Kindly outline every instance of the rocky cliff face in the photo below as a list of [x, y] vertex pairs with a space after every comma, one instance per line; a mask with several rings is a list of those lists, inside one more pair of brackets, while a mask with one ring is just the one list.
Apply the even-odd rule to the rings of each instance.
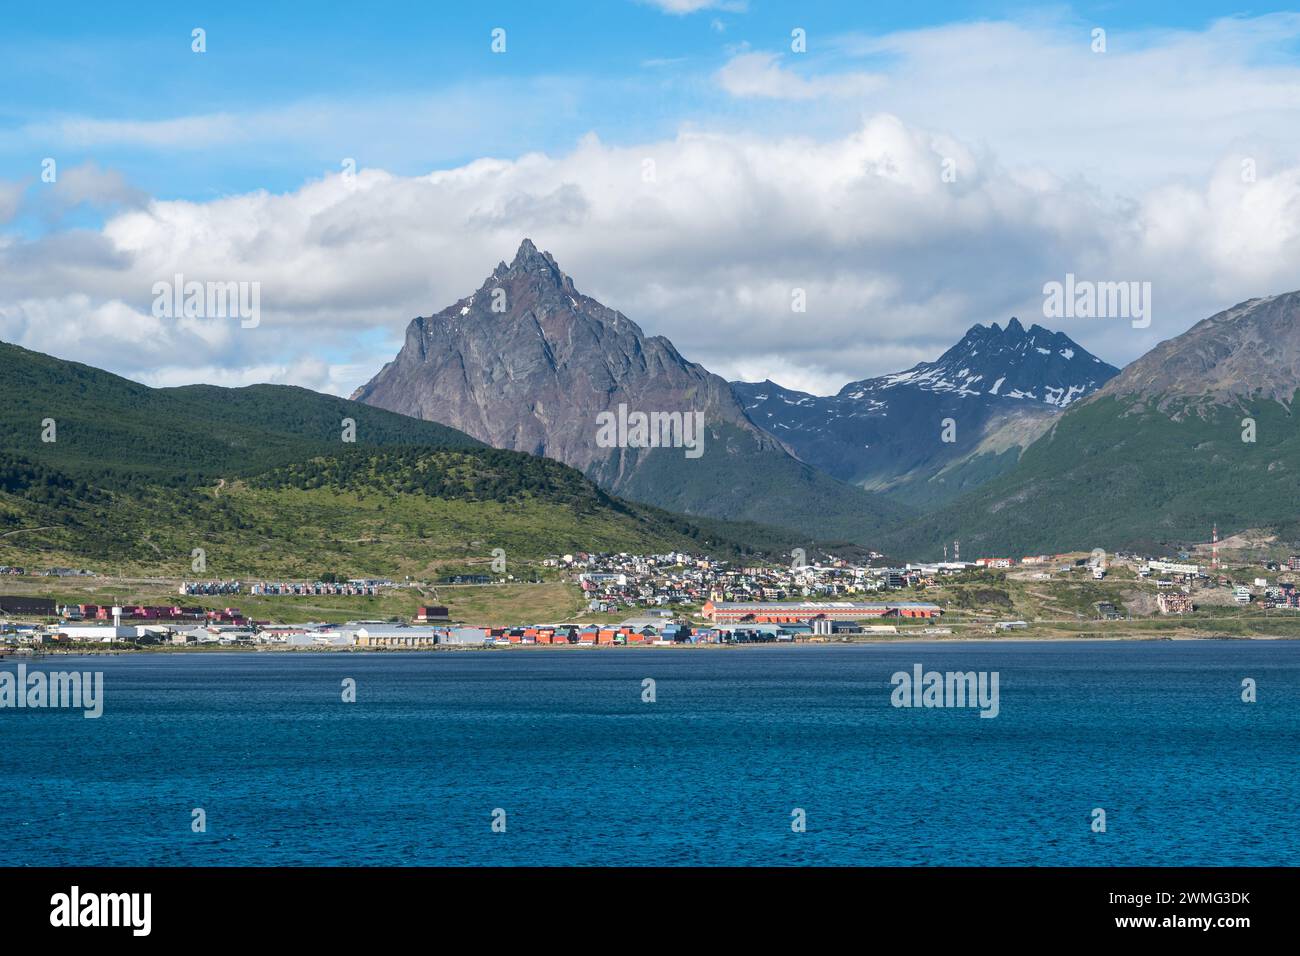
[[742, 430], [756, 447], [776, 446], [749, 423], [724, 380], [682, 357], [667, 339], [647, 336], [629, 318], [580, 293], [548, 252], [541, 252], [526, 238], [510, 264], [500, 263], [476, 292], [432, 316], [416, 318], [409, 324], [401, 353], [353, 396], [357, 400], [419, 418], [450, 424], [490, 444], [562, 460], [585, 471], [604, 466], [611, 452], [597, 443], [598, 414], [626, 405], [630, 411], [703, 412], [706, 428], [727, 422]]
[[1241, 397], [1263, 397], [1289, 404], [1300, 384], [1300, 292], [1291, 292], [1270, 297], [1251, 299], [1201, 321], [1181, 335], [1161, 343], [1134, 362], [1097, 394], [1103, 396], [1154, 398], [1163, 407], [1179, 415], [1190, 406], [1226, 403]]
[[[780, 442], [751, 423], [725, 380], [683, 357], [665, 337], [649, 336], [624, 315], [581, 293], [552, 257], [525, 238], [511, 263], [501, 262], [474, 293], [431, 316], [411, 320], [401, 352], [352, 397], [368, 404], [453, 426], [491, 445], [551, 457], [578, 468], [613, 492], [683, 512], [812, 527], [810, 533], [855, 535], [888, 508], [855, 489], [837, 483], [794, 460]], [[704, 426], [703, 447], [689, 455], [684, 447], [636, 447], [636, 438], [611, 445], [601, 428], [612, 417], [623, 421], [637, 413], [693, 417]], [[801, 497], [799, 503], [777, 500], [783, 495]]]

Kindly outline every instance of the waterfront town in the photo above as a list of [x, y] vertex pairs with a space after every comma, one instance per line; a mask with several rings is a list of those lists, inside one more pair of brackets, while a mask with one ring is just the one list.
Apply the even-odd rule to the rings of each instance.
[[[0, 595], [0, 638], [13, 648], [58, 645], [394, 649], [542, 645], [592, 646], [819, 642], [899, 636], [938, 637], [954, 633], [944, 615], [962, 610], [927, 594], [941, 594], [954, 582], [1016, 578], [1030, 588], [1051, 581], [1100, 582], [1121, 571], [1151, 599], [1144, 608], [1151, 617], [1191, 615], [1202, 602], [1262, 610], [1300, 610], [1295, 572], [1300, 571], [1300, 555], [1261, 565], [1265, 575], [1228, 573], [1215, 556], [1209, 565], [1192, 562], [1190, 554], [1172, 560], [1125, 554], [998, 557], [885, 567], [828, 557], [809, 563], [797, 551], [790, 564], [744, 565], [676, 551], [668, 554], [564, 554], [545, 558], [538, 569], [577, 589], [585, 606], [570, 620], [496, 627], [455, 619], [445, 604], [422, 603], [410, 617], [334, 622], [284, 620], [290, 613], [250, 617], [237, 608], [237, 598], [373, 597], [407, 588], [437, 594], [428, 584], [371, 578], [313, 581], [182, 581], [174, 588], [182, 602], [169, 604], [63, 603], [36, 595]], [[96, 578], [92, 570], [0, 568], [0, 576]], [[1133, 608], [1122, 610], [1114, 600], [1097, 600], [1085, 615], [1100, 622], [1133, 619]], [[438, 584], [487, 589], [505, 583], [491, 574], [445, 575]], [[1025, 630], [1031, 622], [1013, 618], [982, 621], [991, 634]], [[206, 607], [184, 601], [197, 596], [220, 598], [224, 607]]]

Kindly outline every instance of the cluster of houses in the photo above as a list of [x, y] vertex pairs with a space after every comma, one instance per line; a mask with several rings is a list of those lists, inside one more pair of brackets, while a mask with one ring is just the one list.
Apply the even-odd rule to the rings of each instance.
[[[859, 566], [831, 557], [810, 564], [797, 552], [789, 565], [743, 565], [682, 552], [659, 554], [584, 554], [556, 556], [544, 563], [567, 570], [586, 596], [589, 610], [610, 613], [636, 607], [641, 615], [616, 625], [556, 624], [510, 627], [479, 627], [452, 623], [447, 606], [423, 605], [411, 622], [365, 621], [282, 625], [248, 620], [237, 608], [80, 604], [59, 606], [51, 599], [0, 595], [0, 618], [15, 616], [58, 623], [3, 625], [6, 641], [32, 644], [74, 642], [402, 649], [453, 646], [700, 644], [819, 640], [838, 634], [897, 632], [897, 622], [937, 623], [943, 612], [937, 604], [914, 600], [889, 600], [891, 591], [936, 586], [943, 577], [973, 570], [1030, 566], [1047, 571], [1106, 566], [1077, 556], [1035, 556], [910, 564], [895, 568]], [[1117, 554], [1111, 560], [1128, 562], [1142, 579], [1155, 579], [1159, 612], [1182, 615], [1197, 610], [1192, 598], [1198, 587], [1230, 587], [1237, 603], [1300, 610], [1300, 590], [1288, 580], [1235, 583], [1222, 573], [1190, 562]], [[374, 595], [395, 585], [388, 580], [354, 579], [346, 581], [286, 582], [196, 581], [179, 586], [182, 595]], [[705, 623], [673, 619], [684, 615], [672, 605], [698, 606]], [[1121, 616], [1112, 602], [1096, 603], [1097, 617], [1111, 620]], [[1275, 571], [1300, 570], [1300, 554], [1268, 566]], [[487, 575], [456, 575], [455, 584], [491, 583]], [[1025, 627], [1025, 621], [1007, 621], [994, 626], [1000, 630]], [[22, 574], [22, 568], [0, 567], [0, 574]], [[937, 628], [923, 628], [926, 633], [947, 633]]]
[[1264, 586], [1263, 595], [1259, 603], [1262, 608], [1283, 608], [1300, 609], [1300, 591], [1295, 584], [1289, 583], [1280, 583], [1274, 586]]
[[377, 596], [382, 589], [394, 587], [392, 581], [383, 581], [358, 579], [341, 582], [259, 582], [250, 585], [249, 590], [250, 595], [283, 596], [338, 595], [351, 596]]
[[23, 567], [15, 566], [0, 566], [0, 575], [15, 576], [24, 576], [28, 575], [46, 577], [93, 577], [98, 575], [92, 570], [55, 567], [37, 570], [30, 572]]
[[[844, 599], [892, 590], [936, 587], [944, 577], [974, 570], [1039, 569], [1031, 577], [1046, 578], [1082, 567], [1098, 580], [1106, 577], [1108, 560], [1068, 555], [1035, 555], [907, 564], [898, 568], [857, 566], [836, 558], [811, 564], [796, 559], [788, 566], [738, 566], [704, 556], [675, 552], [661, 555], [605, 554], [565, 555], [548, 563], [572, 569], [592, 611], [610, 613], [624, 609], [700, 605], [709, 619], [761, 623], [796, 619], [798, 602], [845, 603], [856, 617], [937, 617], [937, 607], [916, 602], [851, 602]], [[1186, 614], [1196, 609], [1190, 594], [1197, 587], [1229, 587], [1238, 603], [1281, 608], [1300, 607], [1300, 597], [1291, 583], [1272, 585], [1260, 577], [1248, 586], [1184, 560], [1161, 559], [1119, 552], [1110, 557], [1110, 562], [1134, 565], [1140, 578], [1155, 580], [1161, 614]], [[1300, 570], [1300, 555], [1293, 555], [1285, 563], [1269, 562], [1272, 570]], [[1097, 615], [1105, 620], [1122, 617], [1103, 601]], [[821, 616], [834, 621], [838, 615], [832, 611]]]
[[[974, 570], [1041, 569], [1036, 577], [1051, 578], [1051, 572], [1068, 572], [1080, 566], [1090, 567], [1095, 578], [1105, 578], [1105, 564], [1070, 555], [1032, 555], [1020, 557], [983, 557], [970, 561], [908, 563], [900, 567], [859, 566], [837, 558], [810, 563], [797, 558], [787, 566], [737, 566], [705, 556], [676, 552], [656, 555], [610, 554], [576, 554], [553, 559], [547, 563], [571, 569], [589, 602], [590, 611], [613, 613], [626, 608], [664, 607], [724, 602], [741, 603], [844, 599], [883, 591], [940, 586], [943, 578]], [[1152, 560], [1151, 567], [1160, 569], [1162, 562]]]
[[[1261, 608], [1300, 609], [1300, 592], [1292, 581], [1280, 581], [1271, 585], [1266, 578], [1256, 577], [1250, 584], [1235, 582], [1229, 576], [1212, 569], [1208, 572], [1200, 565], [1183, 561], [1149, 560], [1138, 568], [1138, 576], [1145, 579], [1155, 577], [1158, 609], [1164, 614], [1187, 614], [1197, 609], [1193, 597], [1197, 589], [1230, 588], [1235, 602], [1243, 606], [1254, 603]], [[1268, 562], [1266, 568], [1279, 571], [1300, 569], [1300, 556], [1292, 556], [1286, 563]]]
[[182, 596], [194, 596], [198, 595], [207, 596], [229, 595], [242, 593], [243, 584], [238, 581], [208, 581], [204, 582], [182, 582], [178, 589], [178, 593]]
[[181, 596], [207, 595], [222, 595], [246, 593], [256, 596], [305, 596], [318, 595], [377, 596], [382, 589], [396, 586], [389, 580], [353, 579], [342, 582], [256, 582], [248, 584], [245, 593], [245, 583], [237, 581], [182, 582], [177, 591]]
[[835, 599], [892, 589], [934, 586], [940, 575], [958, 573], [976, 566], [972, 563], [950, 562], [931, 565], [909, 565], [899, 568], [856, 566], [837, 558], [810, 564], [796, 557], [789, 566], [771, 565], [738, 566], [708, 557], [676, 552], [656, 555], [608, 554], [566, 555], [556, 563], [574, 570], [575, 578], [588, 600], [589, 609], [596, 612], [616, 612], [622, 609], [701, 605], [707, 602], [776, 602], [801, 599]]

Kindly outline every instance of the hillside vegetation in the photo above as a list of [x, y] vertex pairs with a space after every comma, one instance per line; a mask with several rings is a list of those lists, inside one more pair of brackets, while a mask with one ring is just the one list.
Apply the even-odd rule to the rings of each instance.
[[[1158, 407], [1159, 402], [1106, 396], [1069, 410], [1048, 434], [1027, 448], [1016, 469], [928, 516], [895, 529], [884, 542], [895, 553], [938, 555], [943, 542], [959, 538], [963, 553], [1012, 555], [1102, 548], [1158, 551], [1208, 540], [1215, 522], [1223, 536], [1248, 528], [1267, 526], [1295, 535], [1300, 478], [1300, 435], [1291, 408], [1276, 401], [1260, 399], [1233, 405], [1204, 405], [1177, 419]], [[1255, 421], [1255, 442], [1242, 441], [1244, 418]]]
[[[497, 547], [520, 560], [576, 550], [667, 550], [681, 548], [740, 554], [805, 545], [797, 536], [763, 527], [690, 519], [609, 496], [571, 467], [522, 453], [490, 449], [457, 430], [299, 388], [266, 385], [235, 389], [201, 386], [156, 390], [89, 367], [0, 344], [0, 563], [26, 565], [88, 565], [171, 576], [229, 577], [259, 574], [310, 575], [327, 565], [354, 574], [421, 574], [443, 561], [485, 558]], [[204, 551], [206, 572], [191, 571], [194, 550]], [[355, 442], [344, 442], [344, 419], [355, 421]]]

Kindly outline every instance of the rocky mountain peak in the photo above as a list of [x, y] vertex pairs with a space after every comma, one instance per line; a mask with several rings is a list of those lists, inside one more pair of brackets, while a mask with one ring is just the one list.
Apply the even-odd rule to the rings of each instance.
[[1157, 399], [1162, 407], [1175, 412], [1174, 405], [1189, 406], [1224, 403], [1247, 396], [1261, 396], [1289, 404], [1300, 387], [1300, 290], [1266, 297], [1250, 299], [1200, 321], [1180, 335], [1161, 343], [1131, 364], [1099, 392], [1097, 396], [1120, 395]]
[[883, 392], [906, 389], [948, 393], [965, 398], [998, 401], [1008, 399], [1024, 402], [1040, 402], [1062, 408], [1096, 390], [1119, 371], [1082, 348], [1063, 332], [1052, 331], [1034, 323], [1028, 330], [1013, 316], [1004, 329], [995, 322], [987, 326], [976, 324], [961, 339], [934, 362], [923, 362], [903, 372], [848, 384], [840, 391], [840, 397], [881, 399]]
[[579, 292], [554, 258], [525, 237], [510, 263], [499, 265], [477, 291], [429, 317], [412, 319], [401, 353], [355, 394], [358, 400], [423, 419], [451, 423], [491, 445], [555, 457], [604, 480], [612, 451], [594, 443], [596, 414], [625, 406], [663, 412], [704, 412], [711, 425], [725, 422], [746, 433], [750, 443], [765, 447], [777, 444], [750, 424], [725, 381], [683, 358], [666, 339], [646, 336], [638, 326], [614, 310]]
[[[525, 238], [509, 264], [501, 262], [479, 289], [429, 317], [411, 320], [402, 350], [355, 394], [364, 403], [429, 421], [448, 423], [492, 446], [547, 456], [577, 467], [608, 490], [677, 511], [772, 522], [801, 529], [862, 527], [893, 507], [828, 478], [791, 456], [780, 440], [751, 423], [725, 380], [681, 356], [666, 337], [648, 336], [629, 318], [578, 291], [553, 257]], [[655, 441], [648, 445], [627, 436], [631, 415], [658, 422]], [[610, 417], [622, 422], [620, 436], [610, 437], [600, 423]], [[758, 487], [787, 489], [781, 494], [755, 494]]]
[[[891, 488], [911, 483], [919, 495], [938, 494], [930, 480], [981, 448], [994, 454], [1025, 445], [1063, 409], [1097, 389], [1118, 371], [1061, 334], [1033, 324], [1028, 330], [1013, 316], [1005, 326], [974, 324], [957, 343], [932, 362], [922, 362], [905, 371], [848, 384], [835, 396], [817, 396], [785, 389], [767, 380], [761, 384], [733, 383], [733, 390], [753, 422], [777, 436], [804, 460], [836, 477], [873, 488]], [[954, 443], [938, 443], [937, 423], [949, 417], [961, 422], [960, 438]], [[968, 478], [950, 477], [954, 494], [969, 481], [987, 480], [994, 468], [977, 466]]]
[[560, 267], [550, 251], [540, 251], [530, 239], [524, 238], [510, 264], [501, 261], [480, 287], [480, 291], [500, 286], [504, 283], [522, 280], [524, 285], [532, 285], [537, 292], [553, 291], [576, 295], [576, 289], [571, 279]]

